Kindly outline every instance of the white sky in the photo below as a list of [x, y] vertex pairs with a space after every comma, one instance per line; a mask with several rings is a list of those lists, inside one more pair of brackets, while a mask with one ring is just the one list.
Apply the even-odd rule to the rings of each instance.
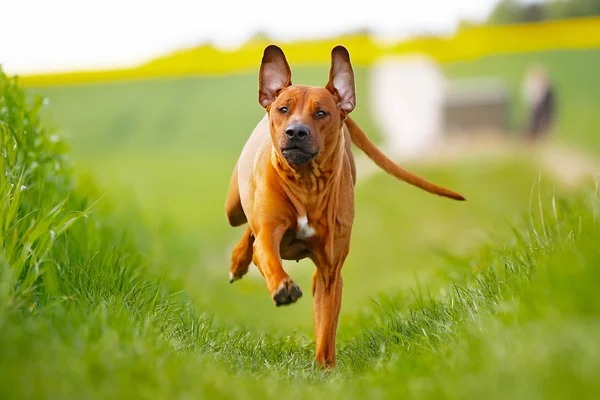
[[343, 1], [308, 0], [109, 0], [1, 0], [0, 5], [0, 63], [8, 73], [23, 73], [105, 68], [135, 65], [181, 47], [187, 47], [209, 40], [220, 46], [230, 48], [239, 45], [258, 30], [264, 31], [276, 40], [286, 41], [298, 38], [326, 37], [364, 27], [387, 39], [405, 37], [411, 34], [425, 32], [445, 34], [452, 31], [461, 17], [473, 20], [483, 20], [498, 0], [350, 0]]

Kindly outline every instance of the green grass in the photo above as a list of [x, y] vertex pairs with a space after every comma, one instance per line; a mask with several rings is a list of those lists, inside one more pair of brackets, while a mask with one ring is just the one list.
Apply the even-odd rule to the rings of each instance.
[[[339, 370], [328, 375], [314, 368], [310, 295], [289, 308], [277, 309], [271, 304], [264, 283], [255, 271], [232, 286], [227, 281], [228, 251], [243, 232], [226, 226], [223, 207], [229, 174], [245, 138], [262, 113], [255, 100], [255, 75], [234, 77], [182, 79], [45, 89], [50, 106], [25, 94], [3, 76], [0, 82], [0, 118], [6, 156], [3, 160], [1, 225], [0, 302], [0, 398], [273, 398], [277, 397], [386, 398], [536, 398], [593, 397], [598, 391], [600, 304], [596, 298], [599, 229], [597, 223], [598, 196], [593, 191], [573, 191], [545, 176], [538, 185], [539, 168], [518, 155], [504, 160], [473, 157], [440, 167], [419, 167], [414, 170], [468, 196], [468, 203], [457, 203], [431, 196], [379, 174], [359, 184], [351, 253], [344, 268], [345, 290], [339, 336]], [[285, 265], [307, 293], [313, 269], [311, 263]], [[320, 84], [326, 68], [298, 70], [296, 83]], [[359, 104], [356, 119], [377, 138], [376, 130], [364, 105]], [[61, 136], [68, 135], [76, 175], [71, 171]], [[358, 70], [358, 88], [364, 88], [366, 71]], [[483, 75], [490, 61], [478, 60]], [[46, 126], [64, 127], [55, 133]], [[586, 125], [586, 137], [594, 132]]]
[[[51, 102], [46, 118], [67, 137], [72, 148], [71, 155], [79, 173], [87, 172], [114, 202], [121, 224], [131, 231], [140, 231], [129, 217], [134, 213], [145, 227], [140, 240], [145, 252], [153, 252], [151, 269], [187, 291], [198, 307], [214, 314], [219, 321], [236, 328], [241, 325], [267, 332], [279, 326], [311, 334], [310, 301], [302, 301], [293, 312], [276, 311], [272, 320], [261, 316], [273, 313], [263, 282], [256, 273], [233, 287], [227, 284], [228, 253], [242, 233], [240, 229], [232, 229], [224, 222], [223, 207], [231, 170], [250, 131], [264, 112], [257, 103], [256, 74], [243, 74], [235, 76], [186, 78], [39, 89]], [[358, 194], [358, 210], [351, 256], [345, 269], [347, 294], [342, 318], [350, 318], [371, 303], [370, 298], [380, 293], [411, 287], [417, 277], [432, 284], [447, 266], [434, 247], [467, 251], [475, 246], [491, 232], [500, 237], [510, 232], [505, 222], [527, 210], [531, 185], [539, 173], [537, 167], [515, 157], [512, 161], [478, 160], [461, 162], [444, 171], [422, 168], [416, 171], [463, 193], [470, 199], [467, 207], [433, 197], [382, 176], [361, 184]], [[528, 60], [536, 57], [518, 55], [496, 60], [484, 59], [447, 67], [450, 76], [504, 74], [515, 86]], [[368, 110], [367, 70], [358, 68], [357, 73], [358, 107], [353, 116], [376, 140], [380, 134]], [[569, 70], [592, 64], [595, 51], [588, 51], [569, 58], [569, 52], [543, 54], [552, 68]], [[327, 78], [327, 68], [294, 68], [294, 82], [319, 85]], [[304, 289], [309, 286], [312, 264], [289, 265], [294, 276]], [[598, 104], [592, 84], [576, 91], [589, 104]], [[582, 119], [586, 128], [581, 135], [588, 139], [587, 149], [596, 136], [593, 121]], [[565, 107], [560, 118], [578, 119], [578, 107]], [[363, 265], [374, 264], [372, 273], [364, 274]], [[544, 177], [549, 188], [555, 183]]]

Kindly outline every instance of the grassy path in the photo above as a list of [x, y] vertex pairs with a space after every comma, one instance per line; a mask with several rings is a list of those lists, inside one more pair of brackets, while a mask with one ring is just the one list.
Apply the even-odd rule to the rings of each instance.
[[[500, 225], [482, 210], [495, 207], [497, 213], [521, 203], [502, 193], [510, 186], [517, 193], [529, 192], [531, 171], [520, 166], [497, 167], [479, 163], [476, 171], [470, 164], [454, 166], [445, 171], [428, 170], [432, 177], [447, 180], [460, 172], [460, 181], [475, 194], [471, 211], [461, 210], [401, 187], [391, 187], [385, 176], [374, 176], [364, 183], [358, 197], [363, 215], [357, 220], [356, 251], [348, 265], [349, 293], [370, 293], [382, 275], [390, 284], [370, 307], [358, 307], [365, 300], [349, 297], [340, 347], [340, 369], [325, 374], [312, 364], [313, 343], [305, 324], [295, 333], [288, 329], [271, 329], [284, 317], [291, 328], [302, 317], [302, 307], [284, 316], [266, 318], [263, 289], [237, 296], [204, 272], [176, 268], [173, 257], [181, 236], [168, 237], [168, 229], [160, 235], [167, 249], [157, 249], [143, 217], [128, 215], [128, 230], [123, 229], [122, 209], [111, 206], [110, 198], [95, 205], [99, 193], [90, 182], [75, 179], [66, 162], [64, 144], [43, 127], [38, 115], [43, 99], [30, 101], [12, 80], [0, 75], [0, 113], [3, 152], [1, 181], [0, 336], [0, 398], [281, 398], [327, 397], [332, 398], [481, 398], [564, 398], [567, 394], [591, 398], [598, 390], [600, 307], [596, 293], [599, 259], [597, 217], [598, 197], [593, 190], [576, 195], [562, 190], [553, 198], [537, 186], [532, 208], [510, 234], [498, 234], [486, 245], [468, 230], [485, 226], [475, 220], [485, 215], [488, 226]], [[212, 298], [219, 302], [232, 296], [256, 315], [245, 320], [250, 330], [235, 322], [245, 314], [243, 309], [227, 318], [222, 312], [230, 307], [210, 309]], [[429, 271], [426, 285], [413, 284], [396, 265], [401, 254], [404, 264]], [[438, 249], [436, 256], [423, 257], [442, 236], [451, 251]], [[511, 186], [497, 185], [499, 175], [514, 180]], [[204, 248], [203, 260], [223, 260]], [[419, 204], [418, 208], [398, 207], [407, 204]], [[422, 247], [412, 254], [406, 247]], [[397, 229], [402, 222], [412, 230]], [[365, 270], [388, 264], [387, 269]], [[250, 281], [243, 289], [254, 288]]]

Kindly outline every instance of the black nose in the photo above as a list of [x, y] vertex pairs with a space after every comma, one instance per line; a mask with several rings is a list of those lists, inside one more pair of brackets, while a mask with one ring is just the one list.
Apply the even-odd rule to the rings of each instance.
[[290, 124], [286, 129], [285, 132], [289, 139], [303, 139], [308, 136], [310, 131], [308, 127], [302, 124], [296, 123], [292, 123], [294, 124]]

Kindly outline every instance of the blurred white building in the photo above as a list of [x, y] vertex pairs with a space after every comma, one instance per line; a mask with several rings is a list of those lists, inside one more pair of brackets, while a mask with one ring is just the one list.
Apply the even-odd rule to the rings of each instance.
[[380, 59], [372, 66], [370, 78], [371, 100], [371, 110], [377, 124], [386, 137], [384, 145], [391, 156], [402, 157], [413, 157], [422, 154], [426, 149], [436, 145], [442, 134], [444, 91], [444, 78], [436, 62], [428, 57], [420, 55], [412, 56], [390, 56]]
[[[382, 58], [373, 65], [370, 76], [371, 102], [371, 111], [376, 123], [385, 137], [384, 147], [390, 156], [397, 158], [418, 158], [435, 156], [450, 143], [473, 141], [488, 134], [505, 134], [509, 129], [509, 96], [505, 82], [497, 77], [476, 77], [447, 81], [436, 61], [425, 56], [415, 55], [413, 56], [398, 56]], [[452, 142], [444, 140], [453, 137]]]

